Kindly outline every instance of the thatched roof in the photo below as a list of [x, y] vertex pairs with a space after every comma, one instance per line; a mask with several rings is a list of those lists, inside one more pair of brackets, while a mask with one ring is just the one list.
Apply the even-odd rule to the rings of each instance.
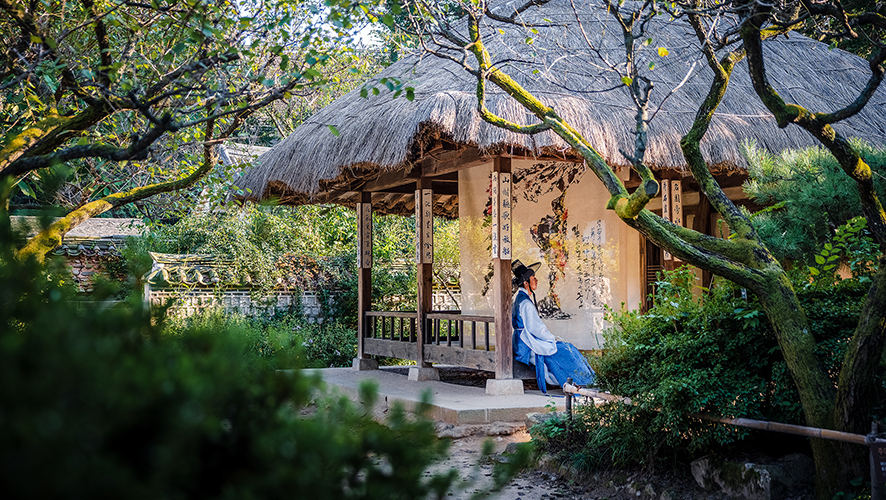
[[[316, 201], [354, 202], [356, 189], [389, 171], [410, 170], [440, 151], [438, 146], [478, 148], [480, 154], [517, 151], [530, 156], [577, 158], [565, 142], [550, 131], [531, 136], [516, 134], [482, 122], [476, 111], [475, 79], [452, 61], [426, 55], [405, 58], [386, 69], [366, 86], [380, 88], [380, 94], [363, 98], [357, 89], [324, 108], [259, 159], [237, 184], [252, 191], [248, 199], [278, 197], [282, 202], [297, 204]], [[624, 61], [622, 36], [611, 15], [588, 2], [576, 2], [586, 35], [598, 52], [589, 49], [569, 0], [555, 0], [523, 14], [525, 22], [551, 26], [537, 28], [537, 35], [528, 29], [487, 20], [490, 39], [485, 42], [494, 60], [518, 82], [550, 105], [589, 140], [611, 165], [627, 164], [618, 149], [632, 151], [635, 109], [626, 90], [604, 60], [616, 64]], [[650, 25], [651, 43], [640, 51], [637, 63], [645, 68], [654, 62], [655, 68], [645, 74], [655, 82], [650, 111], [660, 108], [651, 124], [646, 161], [656, 169], [682, 169], [685, 163], [678, 144], [710, 86], [711, 73], [700, 53], [695, 35], [684, 19], [670, 22], [662, 15]], [[786, 100], [827, 112], [852, 102], [870, 75], [866, 60], [807, 38], [794, 34], [766, 42], [769, 79]], [[703, 143], [703, 152], [713, 168], [723, 170], [744, 168], [739, 144], [748, 139], [771, 151], [815, 145], [814, 140], [796, 125], [780, 129], [753, 91], [745, 65], [735, 70], [726, 96]], [[862, 113], [834, 127], [848, 136], [858, 136], [875, 143], [886, 143], [886, 91], [882, 87]], [[524, 124], [537, 122], [517, 102], [490, 84], [487, 107], [501, 117]], [[405, 79], [415, 90], [415, 99], [395, 98], [378, 80], [385, 77]], [[455, 204], [454, 199], [439, 197], [437, 211], [446, 213], [441, 203]], [[391, 209], [396, 198], [408, 205], [405, 193], [383, 203]], [[662, 103], [663, 98], [691, 72], [685, 83]], [[664, 47], [670, 54], [661, 58], [657, 48]], [[328, 126], [334, 126], [340, 135], [334, 135]]]

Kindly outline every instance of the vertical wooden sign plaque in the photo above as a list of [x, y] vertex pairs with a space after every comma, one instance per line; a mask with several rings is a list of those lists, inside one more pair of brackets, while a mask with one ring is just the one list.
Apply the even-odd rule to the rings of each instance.
[[[682, 207], [682, 180], [673, 180], [671, 183], [671, 210], [672, 222], [677, 225], [682, 227], [684, 224], [684, 219]], [[674, 260], [680, 260], [673, 256]]]
[[499, 219], [498, 223], [499, 231], [499, 258], [507, 260], [512, 260], [512, 236], [511, 238], [512, 219], [511, 215], [512, 209], [512, 178], [510, 173], [499, 173], [499, 201], [500, 205], [498, 211]]
[[421, 230], [422, 234], [421, 246], [422, 258], [421, 262], [427, 264], [433, 263], [433, 208], [434, 202], [433, 191], [430, 189], [424, 189], [422, 192], [422, 226]]
[[415, 260], [416, 264], [420, 264], [422, 260], [422, 202], [421, 198], [422, 190], [415, 190], [415, 219], [416, 223]]
[[[671, 200], [671, 181], [666, 179], [661, 181], [662, 205], [662, 217], [668, 221], [672, 221]], [[673, 260], [673, 256], [667, 251], [663, 249], [663, 259], [667, 261]]]
[[358, 231], [357, 240], [358, 238], [358, 268], [372, 268], [372, 207], [371, 203], [357, 203]]
[[491, 248], [491, 256], [493, 259], [499, 257], [500, 230], [499, 221], [500, 198], [499, 187], [499, 172], [493, 171], [491, 181], [491, 207], [492, 211], [491, 218], [492, 227]]

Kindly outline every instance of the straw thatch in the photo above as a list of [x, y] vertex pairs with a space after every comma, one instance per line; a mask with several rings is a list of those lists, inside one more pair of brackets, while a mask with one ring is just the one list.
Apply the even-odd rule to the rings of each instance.
[[[316, 201], [354, 202], [354, 190], [387, 170], [412, 169], [435, 144], [444, 143], [478, 148], [484, 155], [518, 150], [531, 155], [550, 157], [578, 157], [563, 140], [550, 131], [532, 136], [509, 132], [481, 121], [476, 111], [476, 80], [455, 63], [426, 54], [399, 60], [366, 85], [378, 87], [382, 93], [362, 98], [358, 89], [331, 103], [263, 156], [238, 184], [251, 191], [250, 199], [277, 197], [287, 204]], [[555, 0], [522, 15], [526, 22], [551, 26], [537, 28], [537, 34], [526, 28], [489, 21], [487, 47], [498, 65], [580, 131], [611, 165], [627, 165], [619, 150], [632, 151], [635, 109], [626, 90], [606, 64], [624, 64], [623, 38], [610, 13], [584, 2], [575, 2], [588, 37], [597, 51], [588, 49], [569, 0]], [[650, 25], [651, 43], [640, 51], [637, 62], [644, 69], [654, 62], [655, 68], [645, 73], [655, 84], [650, 111], [658, 111], [651, 125], [646, 162], [656, 169], [682, 169], [685, 163], [679, 145], [709, 87], [712, 75], [701, 55], [691, 27], [684, 20], [668, 21], [664, 15]], [[785, 99], [821, 111], [835, 110], [852, 102], [869, 77], [867, 61], [797, 34], [766, 42], [769, 79]], [[702, 145], [705, 156], [715, 170], [743, 169], [740, 143], [748, 139], [771, 151], [815, 145], [815, 140], [797, 126], [780, 129], [753, 91], [745, 66], [736, 68], [726, 96]], [[834, 127], [848, 136], [858, 136], [880, 145], [886, 141], [886, 90], [880, 89], [862, 113]], [[490, 84], [487, 107], [499, 116], [525, 125], [537, 121], [514, 100]], [[415, 99], [395, 98], [378, 80], [384, 77], [399, 77], [415, 88]], [[388, 208], [406, 198], [389, 195]], [[662, 102], [693, 68], [684, 85]], [[659, 46], [670, 51], [664, 58], [657, 54]], [[338, 136], [330, 132], [329, 125], [336, 127]], [[445, 199], [451, 210], [456, 201]]]

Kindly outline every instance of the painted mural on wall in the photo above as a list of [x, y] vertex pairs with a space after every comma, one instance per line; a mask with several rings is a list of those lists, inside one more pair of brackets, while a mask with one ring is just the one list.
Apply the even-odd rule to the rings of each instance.
[[[604, 263], [605, 227], [602, 220], [591, 221], [581, 228], [578, 224], [569, 225], [569, 214], [565, 204], [567, 194], [571, 185], [578, 183], [587, 170], [584, 165], [570, 162], [538, 163], [527, 168], [517, 169], [513, 174], [514, 190], [514, 208], [523, 203], [538, 204], [540, 198], [551, 193], [558, 194], [551, 202], [550, 212], [545, 214], [530, 226], [529, 232], [548, 271], [537, 277], [547, 283], [547, 293], [537, 301], [540, 316], [544, 319], [567, 320], [574, 316], [564, 310], [561, 299], [568, 270], [573, 271], [578, 282], [576, 300], [582, 310], [601, 310], [609, 303], [611, 295], [609, 279], [604, 276]], [[487, 295], [493, 274], [491, 262], [484, 275], [485, 284], [481, 294]], [[491, 185], [487, 189], [488, 198], [484, 215], [487, 221], [491, 215]]]

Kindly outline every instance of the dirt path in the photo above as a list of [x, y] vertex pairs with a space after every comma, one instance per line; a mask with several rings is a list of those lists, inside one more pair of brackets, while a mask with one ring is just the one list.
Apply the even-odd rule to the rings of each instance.
[[[450, 494], [446, 499], [459, 500], [468, 500], [478, 489], [491, 487], [492, 481], [491, 477], [493, 464], [488, 462], [480, 465], [479, 470], [476, 465], [480, 457], [484, 441], [491, 440], [494, 446], [494, 455], [502, 454], [509, 443], [521, 443], [531, 440], [527, 431], [523, 430], [512, 434], [492, 437], [480, 435], [475, 435], [453, 440], [450, 450], [450, 457], [440, 465], [441, 469], [456, 468], [465, 479], [476, 480], [475, 484]], [[562, 499], [591, 499], [582, 493], [583, 487], [569, 483], [555, 475], [537, 471], [525, 471], [499, 492], [495, 492], [487, 498], [491, 500], [539, 500]]]
[[[543, 470], [527, 470], [520, 474], [500, 491], [493, 493], [487, 498], [491, 500], [553, 500], [558, 499], [593, 500], [677, 500], [719, 500], [726, 497], [715, 493], [706, 492], [697, 486], [690, 475], [673, 472], [661, 475], [650, 474], [642, 471], [626, 471], [620, 470], [595, 474], [579, 483]], [[453, 438], [449, 458], [437, 466], [436, 470], [458, 469], [461, 477], [475, 482], [448, 495], [446, 499], [459, 500], [469, 500], [477, 490], [491, 487], [493, 463], [487, 462], [477, 467], [484, 441], [491, 440], [494, 446], [493, 456], [504, 453], [509, 443], [520, 443], [530, 441], [529, 433], [522, 429], [509, 434], [488, 436], [484, 432], [503, 432], [502, 428], [492, 428], [466, 429], [450, 428], [442, 430], [441, 435]]]

